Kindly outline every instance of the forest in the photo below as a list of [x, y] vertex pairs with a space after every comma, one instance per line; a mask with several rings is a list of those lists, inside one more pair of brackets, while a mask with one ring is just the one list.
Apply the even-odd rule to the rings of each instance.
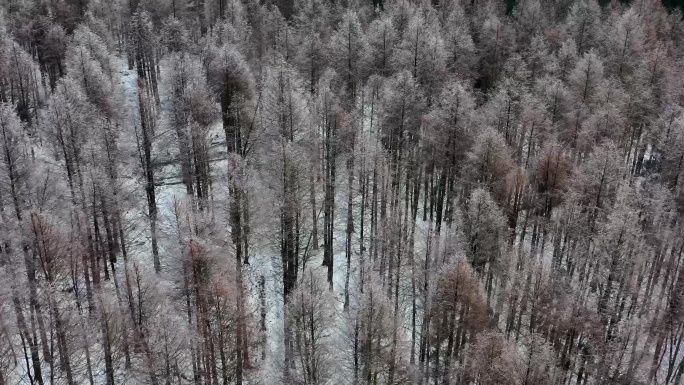
[[1, 0], [0, 5], [0, 385], [647, 385], [684, 385], [684, 16], [673, 0], [171, 0]]

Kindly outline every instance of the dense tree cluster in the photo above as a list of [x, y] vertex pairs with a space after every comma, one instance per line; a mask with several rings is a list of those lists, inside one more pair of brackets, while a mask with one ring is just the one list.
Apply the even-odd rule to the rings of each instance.
[[656, 1], [536, 0], [375, 0], [371, 1], [281, 0], [8, 0], [0, 7], [0, 385], [93, 384], [374, 384], [550, 385], [555, 384], [684, 384], [684, 20], [680, 11]]

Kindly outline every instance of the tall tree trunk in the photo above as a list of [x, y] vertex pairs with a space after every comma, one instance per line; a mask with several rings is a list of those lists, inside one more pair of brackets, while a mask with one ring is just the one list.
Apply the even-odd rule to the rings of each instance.
[[349, 305], [349, 285], [351, 266], [352, 242], [352, 235], [354, 231], [353, 210], [353, 203], [354, 165], [354, 146], [352, 143], [351, 153], [347, 162], [348, 178], [347, 216], [346, 237], [346, 249], [347, 267], [344, 291], [344, 309], [347, 310]]
[[336, 142], [337, 118], [333, 117], [331, 122], [329, 121], [330, 117], [326, 123], [325, 148], [325, 165], [326, 174], [325, 203], [324, 227], [325, 232], [324, 241], [324, 252], [323, 265], [327, 267], [327, 278], [331, 291], [333, 288], [333, 264], [334, 220], [336, 164]]
[[138, 80], [138, 97], [141, 128], [142, 143], [138, 143], [141, 154], [143, 170], [145, 177], [145, 187], [150, 225], [151, 241], [154, 268], [157, 273], [161, 273], [161, 267], [159, 255], [157, 235], [157, 212], [156, 195], [154, 177], [154, 167], [152, 161], [152, 140], [154, 128], [154, 121], [153, 112], [146, 103], [144, 95], [145, 89], [142, 82]]

